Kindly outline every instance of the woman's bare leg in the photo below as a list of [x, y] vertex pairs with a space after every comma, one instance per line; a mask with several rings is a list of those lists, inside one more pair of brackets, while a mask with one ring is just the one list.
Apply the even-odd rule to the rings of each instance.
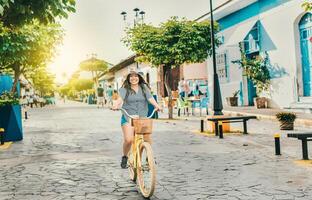
[[134, 137], [134, 130], [132, 126], [128, 123], [124, 125], [123, 124], [122, 129], [124, 138], [123, 145], [123, 155], [126, 156], [127, 156], [129, 151], [130, 151], [131, 147]]

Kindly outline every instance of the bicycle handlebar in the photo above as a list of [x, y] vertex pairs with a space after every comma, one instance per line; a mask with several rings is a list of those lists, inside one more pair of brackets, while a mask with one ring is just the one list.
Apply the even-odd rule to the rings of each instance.
[[[123, 112], [126, 116], [132, 119], [137, 119], [135, 118], [131, 115], [124, 109], [123, 108], [119, 108], [121, 109], [117, 109]], [[158, 109], [154, 109], [150, 116], [149, 116], [145, 118], [149, 119], [154, 115], [157, 110]]]

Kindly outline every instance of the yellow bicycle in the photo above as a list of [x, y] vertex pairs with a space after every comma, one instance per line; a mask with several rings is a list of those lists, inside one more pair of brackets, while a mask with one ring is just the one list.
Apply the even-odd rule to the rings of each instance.
[[144, 139], [147, 134], [152, 134], [152, 124], [153, 120], [151, 118], [157, 110], [155, 109], [151, 115], [145, 118], [139, 118], [129, 115], [126, 110], [120, 109], [125, 115], [131, 119], [131, 125], [134, 129], [134, 140], [130, 151], [128, 155], [128, 166], [130, 174], [130, 179], [138, 184], [141, 193], [146, 199], [152, 196], [154, 192], [156, 183], [156, 174], [155, 163], [152, 148], [150, 144]]

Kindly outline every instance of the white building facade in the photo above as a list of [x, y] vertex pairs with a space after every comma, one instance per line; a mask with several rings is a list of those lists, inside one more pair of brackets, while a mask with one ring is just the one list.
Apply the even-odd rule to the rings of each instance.
[[138, 71], [143, 72], [144, 76], [145, 79], [150, 86], [153, 93], [157, 95], [157, 80], [158, 82], [157, 75], [157, 69], [156, 67], [152, 67], [148, 64], [140, 63], [135, 62], [135, 55], [133, 55], [122, 61], [116, 65], [112, 67], [109, 71], [112, 73], [114, 78], [113, 83], [113, 88], [116, 90], [120, 90], [118, 89], [122, 86], [123, 82], [131, 69], [138, 69]]
[[[251, 81], [243, 75], [243, 71], [238, 64], [231, 62], [241, 58], [239, 43], [243, 44], [245, 55], [248, 57], [259, 56], [266, 57], [269, 63], [268, 68], [270, 72], [271, 84], [268, 94], [264, 94], [269, 100], [269, 106], [275, 108], [288, 108], [294, 106], [300, 106], [304, 102], [312, 102], [312, 68], [312, 14], [309, 12], [305, 12], [301, 5], [305, 0], [233, 0], [219, 8], [215, 12], [215, 18], [220, 26], [220, 32], [216, 35], [222, 40], [222, 44], [217, 50], [217, 70], [219, 78], [223, 103], [226, 97], [230, 97], [235, 91], [240, 90], [239, 97], [239, 105], [252, 105], [255, 94], [255, 89]], [[208, 62], [209, 86], [210, 94], [212, 91], [213, 75], [211, 59], [209, 57]]]

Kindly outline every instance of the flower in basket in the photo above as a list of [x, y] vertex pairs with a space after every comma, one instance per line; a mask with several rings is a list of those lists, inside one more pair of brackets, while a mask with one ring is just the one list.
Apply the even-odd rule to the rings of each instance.
[[0, 96], [0, 108], [1, 106], [12, 105], [18, 105], [19, 103], [19, 99], [16, 94], [13, 94], [9, 92], [3, 92]]

